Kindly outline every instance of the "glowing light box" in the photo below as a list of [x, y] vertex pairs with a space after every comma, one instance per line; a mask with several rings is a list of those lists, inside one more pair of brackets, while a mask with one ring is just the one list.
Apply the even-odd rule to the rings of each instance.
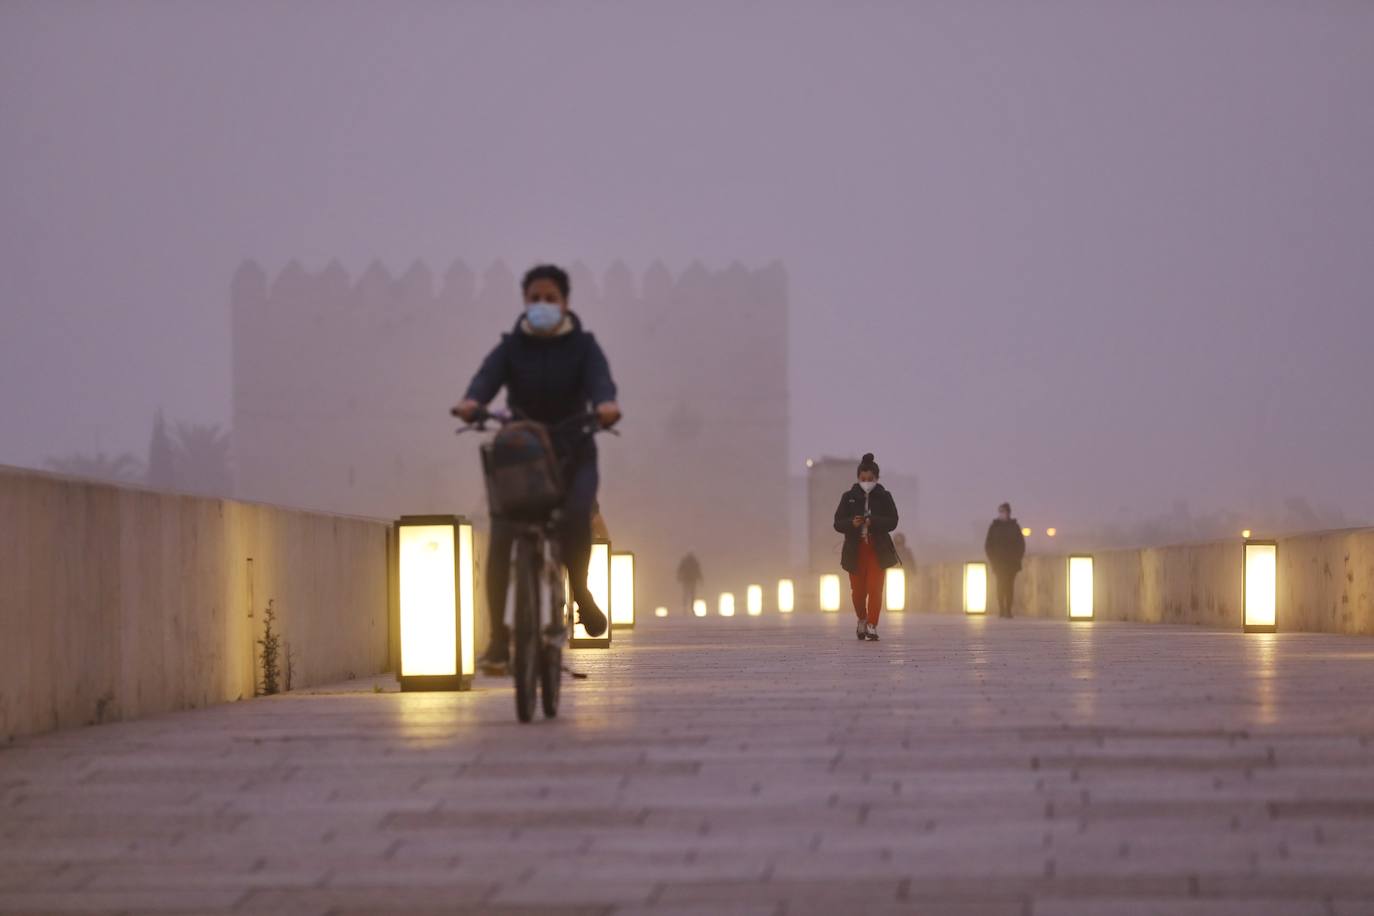
[[473, 525], [458, 516], [405, 516], [395, 523], [397, 551], [398, 596], [401, 649], [400, 682], [401, 690], [469, 690], [475, 669]]
[[1093, 620], [1095, 611], [1094, 604], [1094, 561], [1091, 555], [1073, 555], [1068, 558], [1068, 615], [1071, 620]]
[[906, 610], [906, 578], [904, 569], [899, 566], [888, 568], [885, 572], [884, 599], [885, 609], [889, 611], [901, 612]]
[[836, 612], [840, 609], [841, 599], [841, 591], [839, 575], [833, 574], [825, 574], [820, 577], [820, 609], [825, 612]]
[[1277, 542], [1270, 540], [1257, 540], [1249, 539], [1244, 542], [1243, 597], [1244, 632], [1277, 632]]
[[963, 588], [964, 610], [967, 615], [981, 615], [986, 613], [987, 605], [988, 576], [986, 562], [967, 562], [964, 567]]
[[610, 576], [610, 626], [620, 629], [630, 629], [634, 627], [636, 607], [635, 598], [635, 561], [634, 554], [630, 552], [612, 552]]

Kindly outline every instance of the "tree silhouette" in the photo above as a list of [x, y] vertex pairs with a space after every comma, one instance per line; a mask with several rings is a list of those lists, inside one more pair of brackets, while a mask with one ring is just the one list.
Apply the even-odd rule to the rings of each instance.
[[63, 457], [50, 457], [45, 460], [45, 466], [58, 473], [70, 476], [122, 482], [131, 482], [140, 480], [143, 476], [143, 466], [137, 457], [130, 453], [125, 453], [115, 456], [108, 456], [102, 452], [92, 456], [78, 453]]
[[173, 444], [167, 433], [163, 413], [160, 409], [156, 414], [150, 441], [147, 471], [147, 481], [150, 486], [166, 489], [174, 489], [177, 485], [175, 452]]
[[175, 477], [180, 487], [190, 492], [221, 497], [231, 496], [233, 491], [233, 479], [230, 467], [230, 441], [228, 433], [221, 431], [220, 426], [178, 422], [175, 426], [173, 441]]

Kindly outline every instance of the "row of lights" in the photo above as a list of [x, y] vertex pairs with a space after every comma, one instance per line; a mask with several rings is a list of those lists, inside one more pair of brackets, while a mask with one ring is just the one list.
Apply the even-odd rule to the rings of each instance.
[[[396, 522], [396, 553], [401, 645], [401, 690], [467, 690], [475, 673], [474, 628], [474, 540], [472, 523], [458, 516], [410, 516]], [[569, 642], [575, 647], [610, 647], [612, 631], [635, 626], [635, 561], [632, 552], [613, 552], [607, 540], [594, 541], [587, 585], [600, 605], [610, 609], [610, 625], [603, 637], [592, 638], [576, 623]], [[1276, 631], [1277, 543], [1271, 540], [1252, 540], [1246, 530], [1243, 551], [1243, 626], [1248, 633]], [[1070, 620], [1094, 620], [1094, 560], [1090, 554], [1067, 557], [1068, 592], [1067, 613]], [[983, 561], [964, 564], [963, 601], [965, 614], [981, 615], [987, 612], [988, 569]], [[905, 571], [896, 566], [886, 571], [885, 604], [888, 611], [905, 610]], [[842, 600], [839, 575], [829, 574], [820, 577], [820, 603], [822, 611], [838, 612]], [[789, 614], [795, 609], [795, 586], [791, 579], [780, 579], [777, 588], [777, 610]], [[763, 586], [755, 584], [746, 589], [745, 609], [749, 617], [763, 614]], [[734, 593], [722, 593], [717, 608], [721, 617], [733, 617], [736, 612]], [[707, 603], [699, 598], [693, 605], [694, 616], [707, 617]], [[654, 615], [666, 618], [668, 609], [659, 606]]]
[[[1243, 627], [1248, 632], [1275, 632], [1276, 626], [1277, 542], [1251, 539], [1247, 529], [1243, 548]], [[1077, 554], [1067, 557], [1067, 615], [1070, 620], [1086, 621], [1095, 619], [1095, 599], [1094, 560], [1093, 555]], [[986, 562], [976, 561], [963, 564], [963, 605], [965, 614], [977, 616], [987, 613], [988, 589], [988, 571]], [[888, 611], [900, 611], [905, 609], [905, 576], [900, 566], [888, 569], [885, 590], [885, 604]], [[820, 605], [823, 612], [838, 612], [842, 601], [839, 575], [827, 574], [820, 577]]]
[[[790, 614], [795, 610], [795, 587], [792, 579], [780, 579], [777, 586], [777, 609], [779, 613]], [[748, 616], [762, 616], [764, 608], [764, 591], [762, 585], [752, 584], [747, 587], [745, 606]], [[726, 592], [719, 595], [717, 609], [721, 617], [734, 617], [736, 612], [736, 604], [734, 592]], [[692, 614], [697, 617], [705, 617], [709, 615], [708, 605], [705, 599], [695, 599], [692, 606]], [[663, 617], [668, 616], [667, 608], [660, 607], [656, 611], [656, 616]]]
[[[1247, 632], [1275, 632], [1277, 599], [1277, 545], [1275, 541], [1251, 539], [1247, 530], [1243, 548], [1242, 584], [1243, 629]], [[1079, 621], [1093, 620], [1095, 616], [1094, 599], [1095, 592], [1094, 559], [1091, 555], [1073, 555], [1067, 558], [1068, 593], [1066, 610], [1069, 619]], [[969, 562], [964, 565], [963, 586], [964, 613], [971, 615], [981, 615], [987, 612], [988, 578], [987, 563]]]

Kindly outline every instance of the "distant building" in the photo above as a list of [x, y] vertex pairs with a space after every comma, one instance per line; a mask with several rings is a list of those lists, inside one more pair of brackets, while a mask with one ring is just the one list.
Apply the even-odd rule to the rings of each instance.
[[[814, 574], [839, 571], [843, 538], [833, 527], [835, 511], [842, 493], [851, 488], [857, 480], [857, 469], [861, 455], [850, 458], [826, 457], [808, 460], [806, 468], [807, 537], [809, 571]], [[913, 530], [916, 525], [918, 498], [918, 481], [916, 476], [897, 473], [884, 469], [880, 478], [883, 486], [893, 494], [901, 519], [897, 532]]]
[[[486, 518], [475, 436], [456, 437], [447, 409], [460, 398], [479, 361], [519, 316], [518, 277], [499, 261], [478, 276], [459, 260], [437, 281], [422, 262], [395, 278], [375, 262], [355, 282], [337, 262], [311, 274], [293, 260], [271, 281], [255, 262], [241, 265], [232, 284], [234, 455], [240, 497], [387, 519], [407, 513], [446, 511]], [[668, 588], [679, 557], [691, 549], [701, 558], [708, 589], [742, 590], [746, 582], [780, 574], [787, 565], [788, 279], [780, 264], [752, 270], [737, 264], [715, 272], [695, 264], [677, 277], [657, 263], [639, 279], [618, 262], [599, 279], [581, 265], [572, 266], [572, 304], [609, 354], [626, 418], [622, 438], [602, 438], [602, 509], [619, 545], [638, 551], [643, 582]]]

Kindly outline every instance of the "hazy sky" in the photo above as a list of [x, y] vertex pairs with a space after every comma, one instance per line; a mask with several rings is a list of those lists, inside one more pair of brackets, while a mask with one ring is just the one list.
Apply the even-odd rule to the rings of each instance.
[[1153, 513], [1182, 497], [1202, 511], [1294, 494], [1374, 519], [1374, 3], [1312, 0], [846, 3], [90, 3], [4, 1], [0, 18], [0, 462], [35, 463], [56, 452], [145, 449], [151, 415], [229, 422], [228, 282], [241, 258], [256, 257], [272, 274], [294, 256], [314, 270], [336, 256], [356, 275], [376, 256], [398, 271], [421, 256], [438, 272], [450, 261], [581, 259], [599, 271], [619, 257], [631, 265], [784, 261], [792, 282], [793, 472], [807, 455], [876, 452], [886, 468], [920, 474], [931, 518], [981, 517], [1008, 496], [1025, 516], [1083, 524], [1118, 512]]

